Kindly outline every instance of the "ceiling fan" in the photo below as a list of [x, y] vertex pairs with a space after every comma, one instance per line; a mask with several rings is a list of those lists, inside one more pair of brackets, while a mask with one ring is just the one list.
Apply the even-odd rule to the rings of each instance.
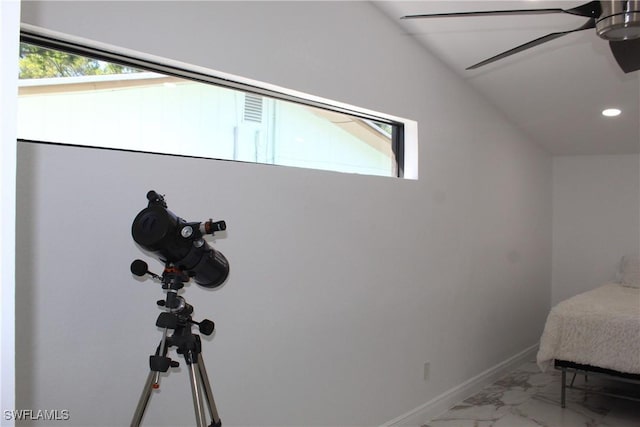
[[406, 19], [487, 16], [522, 15], [564, 13], [589, 18], [583, 25], [576, 29], [551, 33], [501, 53], [471, 66], [467, 70], [475, 69], [488, 64], [571, 33], [595, 28], [599, 37], [609, 41], [610, 48], [621, 69], [626, 73], [634, 72], [640, 69], [640, 0], [621, 1], [617, 0], [604, 0], [600, 1], [592, 1], [570, 9], [553, 8], [485, 11], [408, 15], [401, 18]]

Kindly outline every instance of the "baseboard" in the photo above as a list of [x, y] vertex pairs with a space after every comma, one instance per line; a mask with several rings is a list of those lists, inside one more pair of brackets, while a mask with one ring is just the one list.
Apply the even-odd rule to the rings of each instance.
[[486, 386], [494, 382], [514, 368], [523, 363], [533, 358], [538, 348], [538, 343], [528, 348], [483, 372], [459, 385], [454, 387], [433, 399], [406, 413], [382, 425], [381, 427], [410, 426], [420, 426], [448, 411], [451, 407], [479, 391]]

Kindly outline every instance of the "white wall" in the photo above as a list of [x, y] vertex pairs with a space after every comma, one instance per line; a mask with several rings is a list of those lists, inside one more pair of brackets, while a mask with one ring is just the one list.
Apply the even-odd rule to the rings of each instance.
[[553, 158], [553, 256], [552, 279], [552, 304], [556, 303], [566, 298], [616, 279], [616, 269], [622, 256], [632, 254], [640, 254], [640, 157], [636, 154], [629, 155], [586, 156], [563, 156]]
[[[129, 421], [147, 373], [147, 358], [161, 336], [154, 325], [160, 288], [134, 280], [127, 268], [132, 259], [143, 256], [130, 238], [131, 219], [144, 207], [146, 190], [154, 189], [166, 194], [170, 209], [188, 220], [224, 218], [230, 229], [213, 244], [230, 259], [232, 273], [225, 287], [211, 291], [190, 284], [184, 296], [196, 306], [196, 318], [210, 316], [217, 323], [216, 337], [204, 339], [204, 354], [223, 422], [227, 425], [376, 425], [403, 414], [536, 343], [549, 308], [551, 271], [551, 159], [368, 2], [26, 2], [23, 6], [23, 22], [256, 79], [419, 121], [421, 178], [417, 181], [218, 161], [26, 144], [19, 146], [18, 296], [18, 401], [22, 407], [70, 409], [73, 425], [124, 425]], [[151, 425], [190, 424], [192, 410], [185, 368], [164, 380], [161, 393], [153, 397], [146, 421]], [[431, 361], [431, 381], [423, 381], [423, 362]]]
[[[17, 62], [19, 29], [20, 5], [19, 1], [1, 1], [0, 6], [0, 57], [3, 65], [0, 69], [0, 138], [0, 409], [13, 409], [15, 405], [15, 323], [15, 273], [16, 173], [16, 158], [17, 154], [16, 139], [17, 71]], [[5, 420], [3, 415], [3, 425], [13, 425], [12, 420]]]

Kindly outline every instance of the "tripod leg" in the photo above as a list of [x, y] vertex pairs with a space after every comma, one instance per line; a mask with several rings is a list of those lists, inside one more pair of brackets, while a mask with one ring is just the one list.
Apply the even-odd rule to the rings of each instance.
[[198, 360], [198, 366], [205, 397], [207, 400], [210, 415], [211, 415], [213, 423], [213, 427], [221, 427], [221, 421], [219, 417], [212, 392], [210, 383], [202, 357], [199, 352], [197, 362]]
[[206, 427], [203, 401], [201, 393], [201, 390], [199, 374], [196, 370], [198, 366], [197, 362], [187, 363], [189, 370], [189, 375], [191, 386], [192, 393], [197, 427]]
[[150, 398], [152, 390], [152, 385], [154, 382], [154, 378], [156, 373], [154, 371], [150, 371], [140, 398], [130, 425], [133, 427], [139, 427], [142, 419]]

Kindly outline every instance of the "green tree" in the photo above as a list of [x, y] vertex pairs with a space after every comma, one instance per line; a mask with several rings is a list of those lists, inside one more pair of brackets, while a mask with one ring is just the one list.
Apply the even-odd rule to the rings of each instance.
[[48, 49], [33, 45], [24, 43], [20, 43], [19, 72], [19, 79], [25, 79], [55, 77], [64, 77], [94, 75], [117, 74], [140, 72], [140, 70], [116, 64], [76, 55], [60, 51]]

